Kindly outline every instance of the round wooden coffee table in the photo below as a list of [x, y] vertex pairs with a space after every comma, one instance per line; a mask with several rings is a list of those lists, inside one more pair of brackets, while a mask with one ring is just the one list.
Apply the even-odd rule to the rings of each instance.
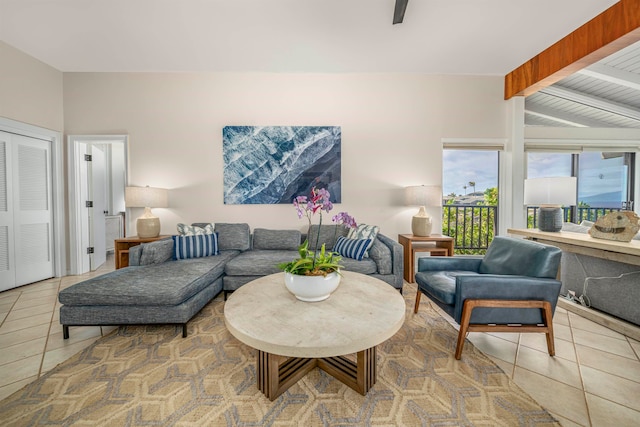
[[[376, 367], [376, 346], [393, 336], [403, 325], [406, 308], [404, 299], [396, 289], [381, 280], [362, 274], [344, 271], [339, 287], [327, 300], [313, 303], [299, 301], [284, 286], [284, 273], [269, 275], [246, 284], [231, 294], [223, 307], [227, 329], [239, 340], [257, 350], [257, 387], [272, 401], [317, 366], [364, 396], [375, 383], [377, 374]], [[344, 355], [356, 353], [355, 362]]]

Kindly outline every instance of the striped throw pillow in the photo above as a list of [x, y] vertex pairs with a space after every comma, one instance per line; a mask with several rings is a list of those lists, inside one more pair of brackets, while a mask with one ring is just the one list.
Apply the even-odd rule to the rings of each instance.
[[370, 245], [371, 241], [370, 239], [351, 239], [339, 236], [334, 246], [333, 251], [338, 253], [342, 256], [358, 260], [359, 261], [363, 259], [365, 252]]
[[360, 224], [355, 228], [351, 228], [348, 233], [347, 238], [352, 239], [370, 239], [369, 245], [365, 251], [364, 257], [369, 257], [369, 249], [373, 242], [376, 238], [379, 231], [379, 227], [364, 224]]
[[187, 236], [172, 236], [174, 244], [174, 259], [178, 260], [218, 255], [219, 254], [218, 245], [218, 236], [216, 232], [212, 234], [210, 234]]

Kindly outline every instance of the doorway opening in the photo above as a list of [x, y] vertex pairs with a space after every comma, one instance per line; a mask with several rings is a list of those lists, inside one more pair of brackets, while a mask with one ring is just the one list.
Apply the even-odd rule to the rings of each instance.
[[125, 217], [124, 191], [127, 181], [127, 168], [128, 137], [124, 135], [69, 135], [68, 139], [69, 159], [69, 220], [70, 274], [80, 274], [95, 270], [106, 261], [106, 254], [114, 249], [114, 240], [125, 236]]

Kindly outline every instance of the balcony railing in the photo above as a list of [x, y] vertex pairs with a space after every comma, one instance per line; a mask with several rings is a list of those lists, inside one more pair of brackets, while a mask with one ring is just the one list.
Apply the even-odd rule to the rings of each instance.
[[[623, 210], [619, 208], [583, 207], [572, 208], [570, 207], [563, 207], [563, 217], [565, 222], [571, 222], [580, 223], [585, 220], [595, 222], [600, 217], [608, 213]], [[528, 228], [537, 228], [537, 219], [538, 207], [528, 207], [527, 214], [528, 219], [527, 224]], [[572, 220], [572, 209], [576, 209], [576, 217], [575, 221]]]
[[[493, 239], [497, 228], [497, 206], [479, 205], [444, 205], [442, 221], [443, 234], [454, 238], [455, 254], [483, 254]], [[610, 212], [622, 210], [619, 208], [580, 207], [576, 209], [576, 224], [584, 220], [595, 221], [600, 217]], [[537, 228], [537, 213], [538, 207], [529, 207], [527, 211], [528, 219], [528, 228]], [[571, 208], [563, 208], [564, 222], [571, 222], [573, 212]]]
[[442, 224], [443, 230], [443, 234], [454, 238], [455, 254], [483, 254], [486, 250], [495, 235], [495, 231], [497, 228], [497, 206], [479, 205], [443, 205], [443, 219]]

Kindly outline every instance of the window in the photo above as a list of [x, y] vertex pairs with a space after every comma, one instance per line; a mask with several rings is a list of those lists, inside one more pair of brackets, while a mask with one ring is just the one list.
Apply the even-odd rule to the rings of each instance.
[[498, 179], [499, 151], [486, 150], [448, 149], [444, 148], [443, 153], [443, 217], [442, 221], [443, 233], [454, 238], [456, 254], [483, 253], [493, 238], [497, 229]]
[[[635, 153], [625, 152], [606, 152], [587, 151], [579, 153], [559, 153], [527, 152], [527, 177], [532, 178], [558, 176], [576, 176], [578, 180], [578, 190], [576, 204], [577, 210], [565, 206], [565, 220], [578, 223], [584, 220], [594, 221], [600, 216], [612, 211], [624, 209], [633, 209]], [[529, 226], [533, 226], [532, 217], [535, 217], [535, 207], [529, 209]]]
[[629, 159], [633, 153], [608, 153], [586, 152], [579, 155], [578, 182], [578, 201], [580, 205], [609, 208], [626, 208], [627, 204], [631, 201], [629, 173]]

